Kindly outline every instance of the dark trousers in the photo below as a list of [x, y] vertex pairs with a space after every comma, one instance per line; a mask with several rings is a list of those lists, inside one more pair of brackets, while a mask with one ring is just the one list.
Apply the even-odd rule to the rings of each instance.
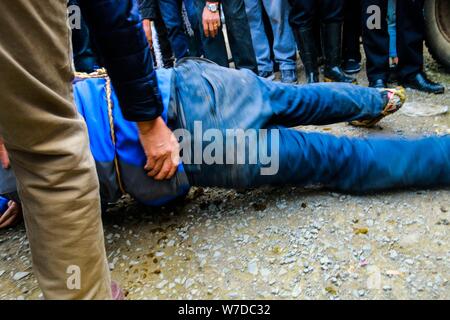
[[321, 23], [325, 24], [334, 23], [339, 23], [344, 21], [344, 0], [289, 0], [292, 8], [290, 16], [290, 23], [293, 29], [313, 28], [316, 19], [319, 19]]
[[[229, 43], [236, 69], [248, 69], [256, 73], [258, 72], [256, 56], [254, 50], [248, 21], [245, 9], [245, 5], [243, 0], [227, 0], [222, 2], [222, 7], [226, 22]], [[203, 31], [202, 16], [205, 5], [205, 0], [196, 0], [202, 38], [203, 49], [206, 58], [222, 66], [229, 67], [228, 57], [222, 28], [215, 38], [205, 36]]]
[[[414, 75], [422, 71], [423, 67], [424, 18], [423, 13], [424, 0], [402, 0], [397, 2], [397, 47], [399, 60], [398, 71], [400, 78], [404, 79]], [[381, 79], [387, 80], [389, 75], [389, 37], [387, 21], [387, 12], [388, 0], [363, 0], [363, 43], [367, 58], [367, 73], [370, 81]], [[367, 14], [367, 8], [371, 5], [378, 5], [381, 9], [381, 29], [369, 29], [366, 22], [372, 14]]]
[[361, 61], [360, 40], [362, 32], [361, 0], [345, 0], [344, 15], [343, 42], [343, 59], [346, 60], [353, 59], [357, 61]]
[[[72, 38], [73, 56], [75, 68], [76, 71], [90, 73], [100, 66], [100, 64], [94, 51], [92, 41], [88, 27], [82, 16], [81, 18], [80, 29], [74, 28], [72, 31]], [[68, 3], [69, 6], [74, 5], [79, 6], [79, 0], [69, 0]]]
[[[195, 56], [199, 55], [199, 50], [190, 42], [195, 40], [191, 39], [187, 33], [185, 27], [182, 14], [182, 8], [183, 0], [159, 0], [160, 8], [163, 20], [167, 29], [171, 46], [177, 60], [190, 56]], [[195, 11], [189, 1], [185, 1], [185, 5], [193, 31], [198, 34], [199, 33], [198, 24], [198, 20]]]
[[[163, 20], [160, 9], [156, 12], [156, 16], [153, 22], [158, 36], [158, 40], [161, 53], [164, 67], [167, 68], [172, 68], [174, 65], [173, 53], [170, 42], [168, 32]], [[156, 63], [156, 57], [152, 60]], [[153, 49], [152, 52], [154, 54]]]

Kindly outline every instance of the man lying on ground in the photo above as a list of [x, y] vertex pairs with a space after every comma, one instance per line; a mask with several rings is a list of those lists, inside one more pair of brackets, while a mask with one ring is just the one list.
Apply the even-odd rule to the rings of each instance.
[[[450, 185], [450, 136], [417, 138], [383, 137], [355, 138], [341, 137], [320, 133], [308, 133], [289, 128], [310, 125], [324, 125], [341, 122], [350, 122], [355, 125], [372, 126], [401, 107], [405, 99], [403, 89], [374, 89], [345, 84], [317, 84], [301, 86], [286, 85], [267, 81], [246, 70], [240, 71], [223, 68], [202, 59], [184, 59], [175, 68], [158, 70], [158, 85], [165, 109], [163, 116], [180, 141], [183, 161], [173, 179], [158, 181], [150, 177], [157, 168], [146, 167], [146, 157], [139, 142], [139, 134], [135, 124], [124, 119], [108, 80], [105, 76], [93, 75], [77, 80], [74, 85], [75, 100], [80, 114], [87, 123], [93, 155], [96, 161], [103, 202], [114, 202], [124, 193], [128, 193], [143, 204], [158, 206], [187, 193], [191, 186], [234, 188], [252, 188], [265, 185], [280, 186], [300, 186], [317, 185], [342, 192], [357, 193], [375, 192], [388, 189], [415, 187], [424, 188]], [[2, 183], [0, 170], [0, 188]]]

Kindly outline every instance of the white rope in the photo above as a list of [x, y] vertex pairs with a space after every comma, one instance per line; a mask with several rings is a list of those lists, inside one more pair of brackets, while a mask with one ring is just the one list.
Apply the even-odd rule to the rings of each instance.
[[154, 26], [153, 22], [151, 27], [152, 29], [153, 48], [154, 54], [155, 52], [155, 57], [157, 68], [162, 68], [164, 67], [163, 58], [160, 46], [158, 34], [155, 27]]
[[184, 23], [187, 33], [190, 37], [194, 37], [194, 31], [190, 22], [189, 19], [188, 14], [184, 3], [183, 1], [182, 8], [182, 15]]

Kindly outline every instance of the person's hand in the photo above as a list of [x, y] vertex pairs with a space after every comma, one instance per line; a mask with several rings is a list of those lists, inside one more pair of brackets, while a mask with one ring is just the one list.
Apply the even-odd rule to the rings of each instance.
[[153, 47], [153, 43], [152, 28], [152, 21], [148, 19], [144, 19], [143, 22], [143, 29], [144, 29], [147, 40], [151, 48]]
[[9, 157], [3, 141], [1, 137], [0, 139], [0, 163], [4, 169], [8, 169], [10, 165]]
[[219, 11], [215, 12], [211, 12], [206, 6], [203, 11], [202, 21], [203, 25], [204, 33], [206, 37], [212, 37], [212, 38], [216, 37], [219, 31], [221, 24], [220, 14]]
[[172, 131], [168, 128], [163, 119], [160, 117], [152, 121], [138, 123], [140, 140], [145, 152], [147, 159], [145, 170], [148, 171], [148, 176], [152, 177], [156, 180], [160, 180], [171, 179], [175, 174], [178, 168], [180, 161], [180, 147], [178, 142]]
[[13, 226], [14, 225], [18, 222], [19, 222], [22, 216], [22, 210], [20, 205], [13, 201], [8, 202], [8, 208], [3, 215], [0, 216], [0, 229], [2, 229]]

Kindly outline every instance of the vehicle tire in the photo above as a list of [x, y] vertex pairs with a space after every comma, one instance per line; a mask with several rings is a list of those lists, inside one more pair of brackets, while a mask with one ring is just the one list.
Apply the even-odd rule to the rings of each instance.
[[424, 13], [425, 15], [425, 22], [426, 44], [431, 54], [436, 61], [445, 67], [450, 70], [450, 0], [426, 0]]

